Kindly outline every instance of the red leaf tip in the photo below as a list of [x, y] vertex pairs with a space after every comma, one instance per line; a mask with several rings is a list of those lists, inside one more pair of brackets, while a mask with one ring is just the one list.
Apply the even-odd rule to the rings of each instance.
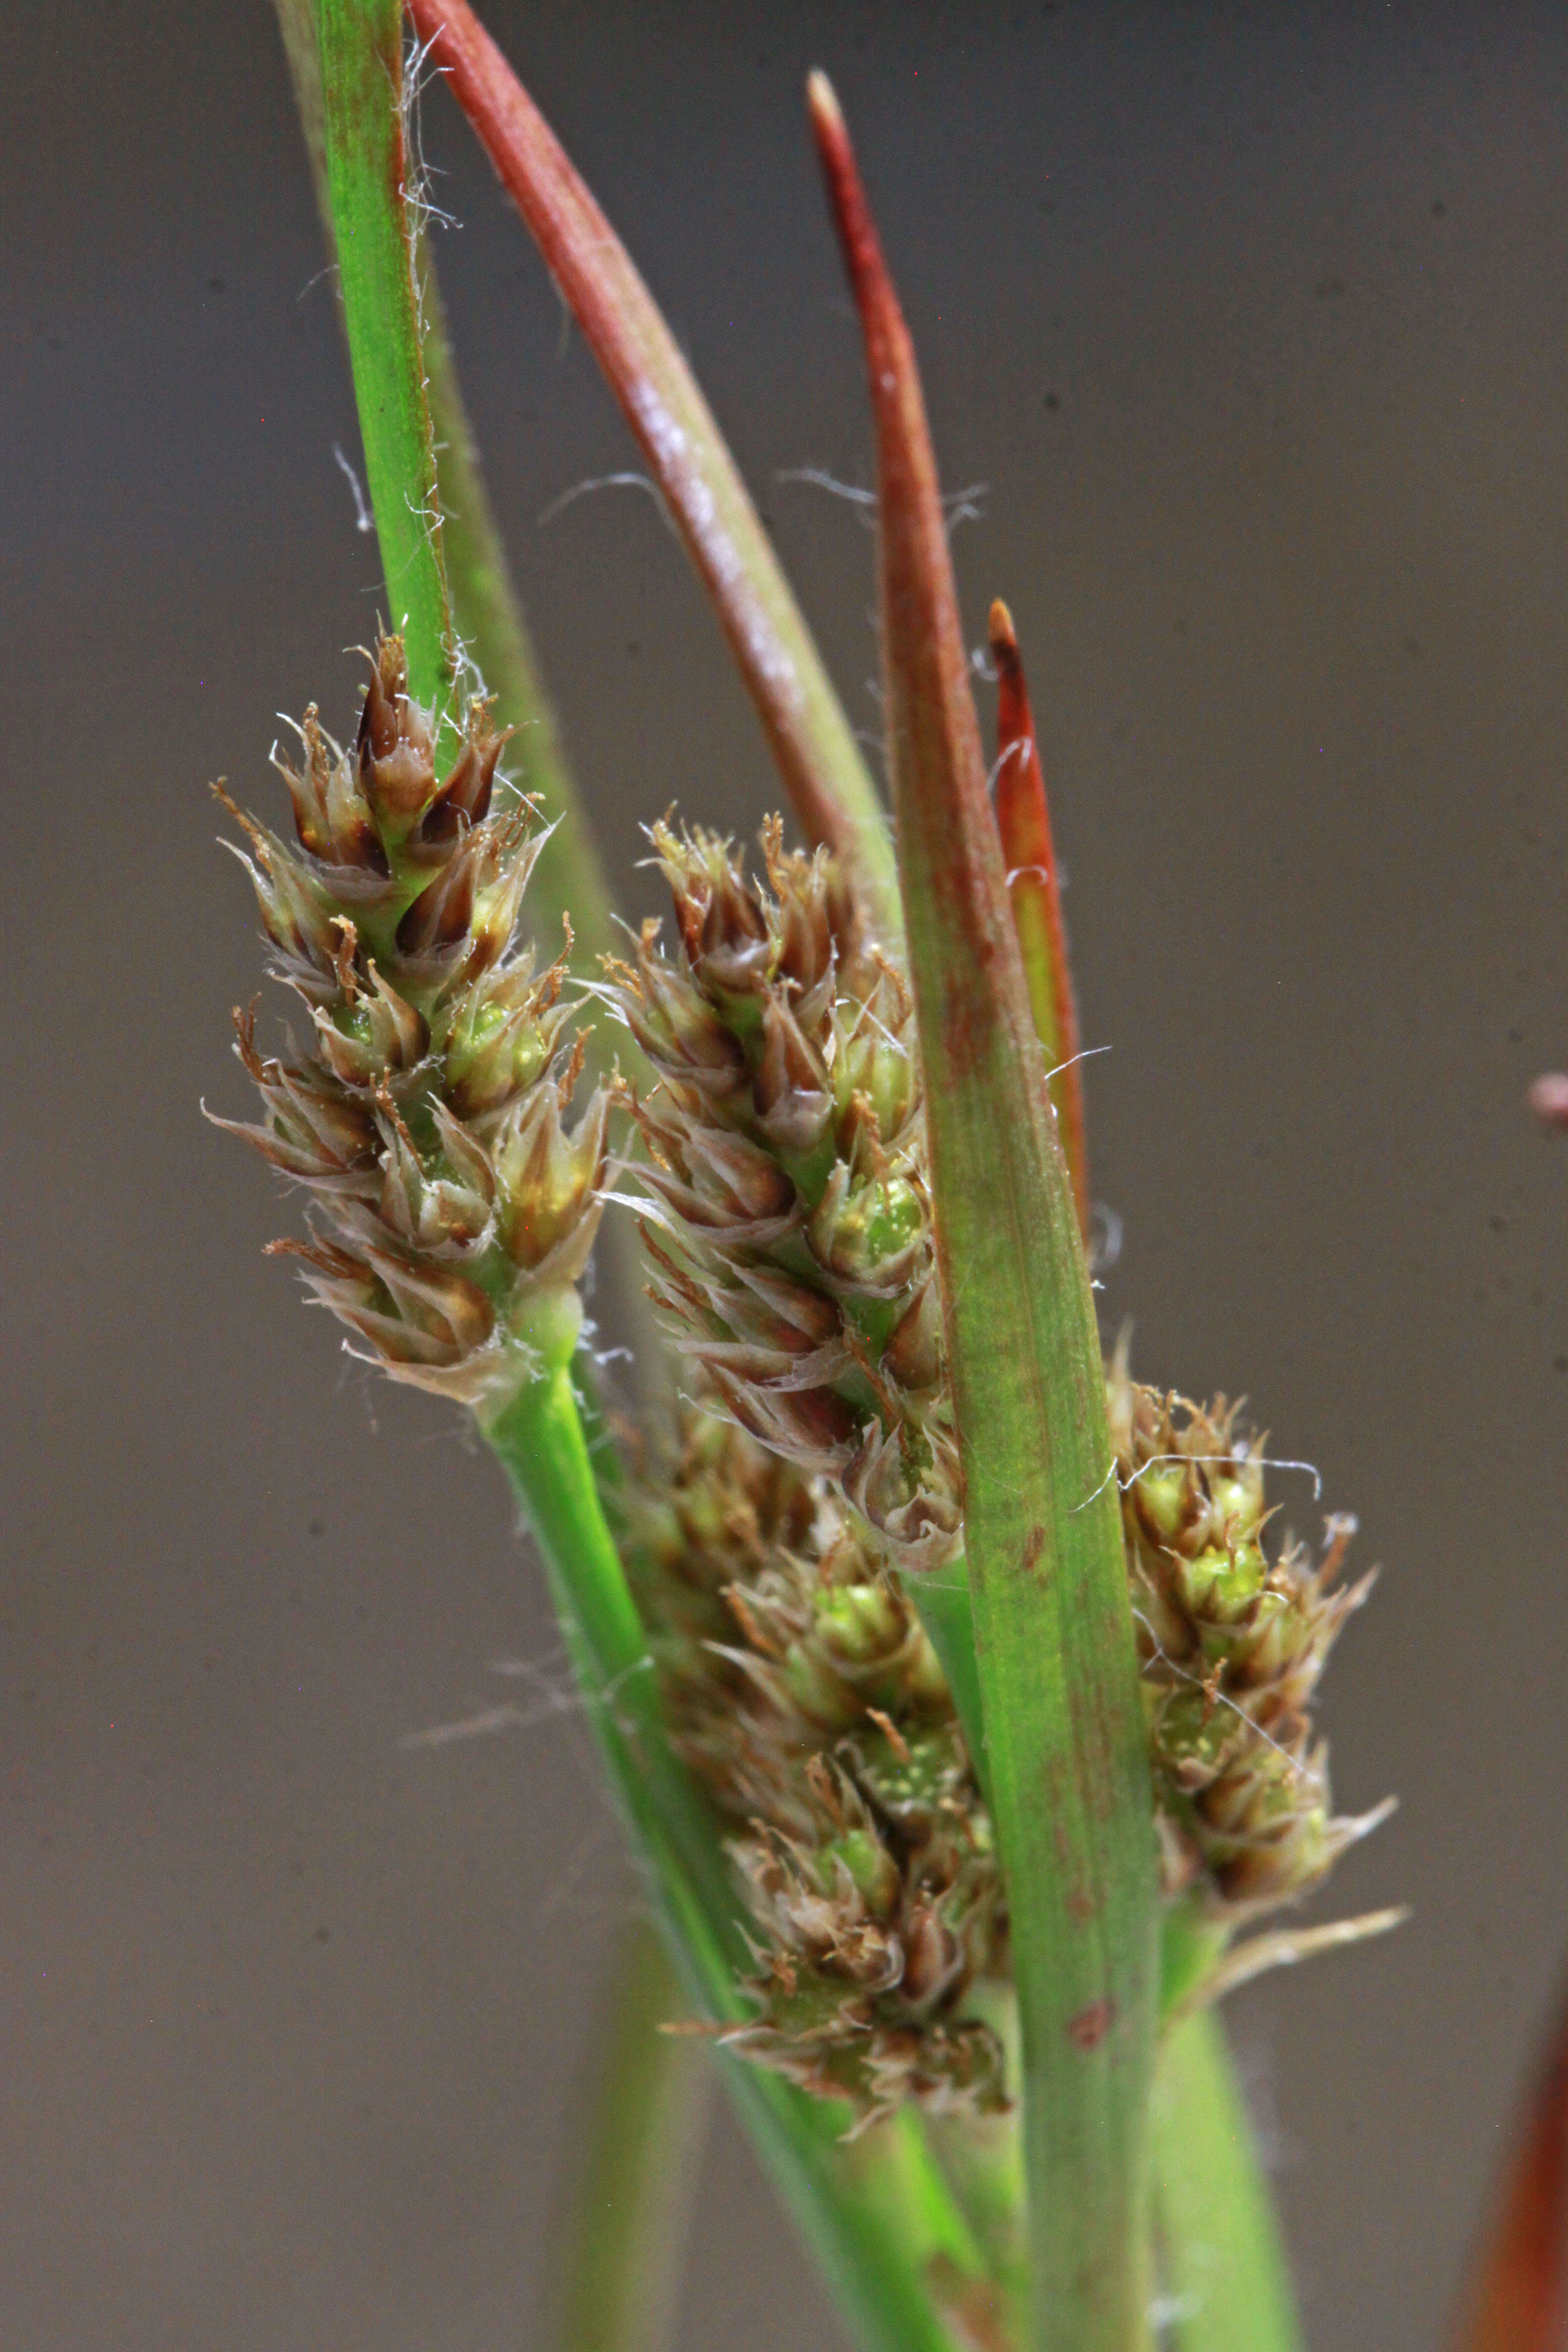
[[1568, 1073], [1549, 1073], [1537, 1077], [1531, 1086], [1528, 1097], [1531, 1108], [1544, 1124], [1568, 1130]]
[[[813, 135], [824, 173], [830, 205], [865, 335], [874, 397], [892, 392], [895, 374], [889, 348], [889, 339], [905, 331], [890, 285], [843, 112], [828, 78], [817, 68], [807, 79], [807, 100]], [[907, 356], [908, 372], [913, 373], [912, 352]]]
[[988, 620], [988, 633], [991, 654], [998, 667], [1011, 674], [1020, 667], [1020, 657], [1016, 634], [1009, 608], [999, 597], [991, 605]]

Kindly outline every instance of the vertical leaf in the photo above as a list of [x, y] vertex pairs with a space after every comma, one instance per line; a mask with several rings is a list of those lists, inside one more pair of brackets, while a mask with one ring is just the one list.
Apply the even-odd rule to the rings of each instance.
[[1568, 2328], [1568, 1990], [1559, 1995], [1558, 2015], [1522, 2107], [1517, 2143], [1510, 2155], [1496, 2214], [1479, 2250], [1468, 2317], [1455, 2337], [1456, 2352], [1560, 2352]]
[[624, 247], [493, 40], [463, 0], [410, 0], [410, 15], [517, 205], [627, 418], [721, 620], [800, 823], [813, 840], [827, 842], [859, 876], [884, 926], [897, 935], [898, 904], [892, 851], [873, 784], [839, 701], [737, 468], [680, 351]]
[[1183, 2019], [1168, 2033], [1162, 2047], [1153, 2098], [1152, 2171], [1163, 2257], [1162, 2284], [1168, 2305], [1170, 2352], [1301, 2352], [1301, 2338], [1284, 2247], [1218, 2012], [1205, 2008]]
[[405, 635], [411, 692], [425, 704], [444, 708], [453, 683], [456, 649], [441, 541], [435, 450], [420, 343], [417, 298], [406, 217], [408, 163], [402, 99], [402, 16], [398, 0], [321, 0], [318, 18], [326, 156], [344, 315], [367, 473], [391, 610], [388, 623]]
[[900, 868], [926, 1083], [939, 1266], [965, 1481], [965, 1535], [993, 1801], [1008, 1895], [1022, 2032], [1036, 2346], [1043, 2352], [1124, 2352], [1147, 2341], [1145, 2150], [1155, 2003], [1155, 1887], [1152, 1808], [1098, 1332], [1070, 1185], [1048, 1103], [989, 799], [932, 454], [913, 353], [831, 89], [819, 75], [811, 85], [814, 126], [865, 339], [878, 442], [880, 579], [887, 705]]
[[1034, 1021], [1046, 1058], [1049, 1090], [1068, 1168], [1081, 1231], [1089, 1231], [1087, 1144], [1078, 1018], [1043, 770], [1021, 656], [1009, 609], [1000, 599], [992, 604], [989, 621], [990, 646], [998, 677], [997, 748], [995, 804], [1009, 897]]
[[618, 944], [602, 860], [561, 745], [556, 719], [527, 630], [490, 503], [452, 354], [441, 295], [427, 249], [419, 260], [428, 401], [434, 430], [442, 532], [457, 629], [495, 702], [496, 724], [515, 729], [507, 754], [508, 771], [552, 827], [541, 851], [531, 887], [533, 899], [547, 908], [568, 908], [573, 921], [573, 968], [597, 979], [602, 957]]
[[710, 2071], [706, 2053], [690, 2041], [661, 2031], [682, 2009], [679, 1986], [661, 1939], [645, 1918], [629, 1921], [618, 1946], [602, 2045], [595, 2053], [595, 2084], [583, 2163], [558, 2257], [561, 2352], [659, 2352], [670, 2343], [685, 2241], [685, 2210], [707, 2109]]

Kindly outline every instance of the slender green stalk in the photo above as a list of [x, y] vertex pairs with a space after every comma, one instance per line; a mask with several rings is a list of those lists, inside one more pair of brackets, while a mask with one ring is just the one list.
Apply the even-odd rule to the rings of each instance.
[[[485, 1429], [535, 1529], [567, 1642], [620, 1805], [649, 1864], [689, 2000], [714, 2022], [736, 2021], [745, 2011], [736, 1979], [745, 1959], [738, 1902], [710, 1817], [663, 1738], [652, 1660], [602, 1508], [566, 1365], [525, 1382]], [[847, 2112], [740, 2063], [725, 2061], [726, 2082], [744, 2123], [864, 2344], [879, 2352], [952, 2352], [953, 2340], [931, 2297], [947, 2268], [973, 2284], [983, 2271], [977, 2248], [910, 2113], [846, 2147]]]
[[1002, 2319], [1000, 2339], [1009, 2347], [1021, 2341], [1029, 2296], [1026, 2194], [1022, 2137], [1016, 2114], [994, 2117], [935, 2118], [929, 2126], [932, 2147], [984, 2252]]
[[859, 877], [889, 937], [900, 929], [897, 878], [887, 825], [860, 749], [741, 476], [683, 354], [616, 233], [501, 54], [464, 0], [410, 0], [410, 15], [515, 202], [636, 435], [689, 553], [715, 606], [798, 817], [813, 839], [828, 842]]
[[416, 699], [444, 710], [455, 678], [456, 646], [441, 540], [434, 437], [426, 390], [411, 246], [405, 215], [408, 167], [402, 102], [402, 11], [397, 0], [321, 0], [318, 21], [326, 153], [342, 294], [367, 474], [394, 626], [405, 637], [410, 689]]
[[691, 2041], [660, 2031], [682, 2008], [679, 1981], [662, 1939], [647, 1919], [633, 1918], [620, 1938], [605, 2008], [607, 2030], [595, 2054], [590, 2121], [560, 2261], [556, 2340], [563, 2352], [659, 2352], [670, 2342], [685, 2236], [684, 2217], [712, 2077], [709, 2055]]
[[1209, 1916], [1200, 1898], [1184, 1900], [1166, 1909], [1161, 1923], [1160, 1957], [1160, 2002], [1162, 2018], [1166, 2025], [1199, 2003], [1202, 1990], [1220, 1963], [1230, 1939], [1231, 1928]]
[[1161, 2052], [1152, 2110], [1152, 2171], [1172, 2352], [1301, 2352], [1302, 2339], [1283, 2243], [1217, 2011], [1208, 2007], [1187, 2016], [1168, 2033]]
[[832, 89], [813, 77], [814, 126], [864, 331], [878, 443], [884, 668], [900, 869], [925, 1076], [938, 1261], [964, 1478], [965, 1535], [991, 1796], [1008, 1895], [1023, 2047], [1035, 2344], [1040, 2352], [1130, 2352], [1147, 2342], [1146, 2134], [1155, 2020], [1155, 1871], [1152, 1802], [1098, 1331], [1068, 1174], [1048, 1104], [989, 798], [931, 443], [914, 358]]
[[[569, 913], [573, 934], [572, 966], [582, 977], [598, 978], [601, 957], [616, 945], [610, 897], [598, 850], [570, 771], [495, 521], [457, 372], [433, 256], [410, 220], [402, 184], [382, 191], [402, 236], [413, 244], [420, 299], [418, 318], [451, 607], [457, 631], [493, 695], [497, 724], [515, 730], [508, 761], [522, 791], [536, 802], [551, 830], [541, 850], [531, 884], [537, 903]], [[338, 250], [330, 182], [315, 0], [274, 0], [329, 250]], [[646, 1407], [658, 1415], [665, 1409], [668, 1377], [643, 1296], [640, 1255], [631, 1230], [617, 1223], [603, 1241], [623, 1322], [633, 1345], [637, 1386]], [[614, 1055], [601, 1025], [587, 1037], [590, 1077], [606, 1074]], [[634, 1073], [641, 1061], [634, 1041], [625, 1037], [620, 1048]], [[420, 451], [406, 452], [422, 467]]]

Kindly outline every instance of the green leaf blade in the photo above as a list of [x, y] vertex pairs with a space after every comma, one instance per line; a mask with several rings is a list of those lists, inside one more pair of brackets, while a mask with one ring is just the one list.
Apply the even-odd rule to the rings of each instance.
[[[603, 861], [561, 741], [555, 715], [528, 631], [491, 504], [452, 354], [441, 296], [426, 245], [421, 257], [425, 362], [435, 442], [443, 545], [457, 628], [494, 702], [496, 724], [515, 730], [508, 751], [508, 771], [552, 828], [541, 851], [531, 890], [542, 907], [568, 909], [573, 924], [573, 970], [597, 980], [601, 958], [618, 945]], [[605, 1058], [600, 1033], [590, 1047], [591, 1063]]]
[[1146, 2130], [1155, 2015], [1155, 1884], [1152, 1807], [1098, 1332], [1068, 1172], [1050, 1112], [992, 814], [930, 438], [913, 354], [831, 89], [813, 78], [814, 125], [863, 327], [877, 433], [886, 702], [910, 963], [920, 1024], [944, 1317], [965, 1480], [965, 1534], [991, 1789], [1008, 1895], [1022, 2032], [1036, 2346], [1047, 2352], [1126, 2352], [1147, 2342]]
[[1152, 2175], [1163, 2259], [1163, 2284], [1170, 2312], [1168, 2333], [1172, 2352], [1303, 2352], [1303, 2342], [1284, 2246], [1218, 2013], [1209, 2007], [1186, 2016], [1170, 2031], [1162, 2047], [1152, 2108]]

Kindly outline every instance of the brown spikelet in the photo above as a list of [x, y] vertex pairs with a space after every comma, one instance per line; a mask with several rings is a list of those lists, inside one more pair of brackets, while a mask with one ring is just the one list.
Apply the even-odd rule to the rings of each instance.
[[909, 991], [826, 855], [787, 853], [776, 819], [763, 832], [764, 884], [751, 877], [725, 840], [657, 824], [649, 835], [672, 892], [677, 947], [668, 957], [646, 929], [634, 964], [610, 972], [626, 1021], [663, 1081], [656, 1095], [632, 1106], [649, 1157], [638, 1171], [663, 1216], [652, 1295], [669, 1317], [677, 1346], [710, 1381], [712, 1395], [745, 1431], [807, 1472], [833, 1475], [878, 1555], [912, 1572], [939, 1566], [955, 1550], [960, 1532], [956, 1452], [942, 1374], [940, 1318], [924, 1310], [934, 1270], [917, 1057]]
[[721, 2035], [726, 2046], [818, 2095], [848, 2101], [861, 2129], [911, 2098], [932, 2113], [988, 2114], [1005, 2107], [1001, 2047], [967, 2007], [976, 1981], [1006, 1970], [1005, 1919], [989, 1824], [941, 1669], [916, 1614], [837, 1503], [729, 1424], [692, 1412], [674, 1473], [637, 1505], [639, 1597], [654, 1634], [668, 1715], [677, 1744], [734, 1828], [731, 1849], [746, 1896], [759, 1966], [746, 1982], [755, 2015]]
[[1110, 1415], [1143, 1679], [1171, 1890], [1191, 1882], [1205, 1890], [1219, 1915], [1233, 1922], [1311, 1891], [1341, 1852], [1375, 1822], [1332, 1816], [1325, 1748], [1313, 1742], [1310, 1705], [1328, 1653], [1348, 1616], [1363, 1601], [1373, 1580], [1339, 1581], [1354, 1520], [1331, 1517], [1319, 1559], [1293, 1541], [1268, 1549], [1263, 1440], [1241, 1427], [1237, 1409], [1222, 1400], [1207, 1410], [1132, 1382], [1121, 1350], [1110, 1368]]
[[409, 698], [401, 643], [384, 636], [376, 649], [352, 751], [328, 737], [312, 705], [300, 728], [302, 764], [275, 759], [289, 792], [297, 846], [254, 822], [216, 788], [249, 840], [248, 866], [275, 959], [274, 971], [305, 1002], [309, 1034], [275, 1059], [257, 1050], [253, 1013], [236, 1013], [237, 1053], [262, 1097], [259, 1127], [218, 1119], [310, 1191], [317, 1230], [310, 1242], [279, 1244], [305, 1264], [309, 1286], [393, 1376], [478, 1405], [520, 1374], [531, 1307], [545, 1294], [569, 1290], [584, 1271], [600, 1213], [608, 1095], [599, 1088], [570, 1131], [562, 1121], [583, 1063], [582, 1039], [568, 1036], [560, 964], [536, 978], [531, 950], [513, 940], [521, 899], [539, 845], [517, 805], [495, 806], [501, 738], [482, 702], [471, 705], [453, 764], [439, 773], [434, 718]]

